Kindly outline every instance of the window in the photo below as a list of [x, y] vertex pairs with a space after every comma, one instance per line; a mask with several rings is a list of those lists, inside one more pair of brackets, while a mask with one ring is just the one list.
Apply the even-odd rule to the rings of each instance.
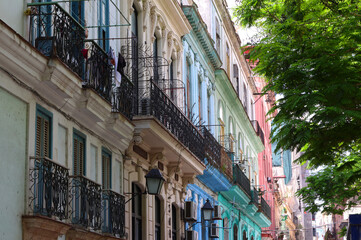
[[208, 120], [207, 124], [210, 125], [211, 125], [211, 105], [210, 100], [210, 96], [207, 92], [207, 122]]
[[132, 192], [134, 195], [134, 197], [132, 201], [132, 240], [142, 240], [142, 200], [141, 189], [134, 183], [132, 183]]
[[246, 231], [243, 231], [243, 240], [247, 240], [247, 238]]
[[240, 98], [240, 93], [239, 78], [238, 66], [235, 64], [233, 64], [233, 77], [236, 84], [236, 89], [238, 97]]
[[177, 210], [175, 205], [173, 203], [172, 208], [172, 240], [177, 240], [177, 217], [176, 219], [177, 214]]
[[72, 1], [71, 4], [71, 14], [74, 19], [83, 26], [85, 26], [84, 13], [84, 2], [82, 1]]
[[111, 189], [111, 154], [109, 150], [103, 149], [102, 152], [102, 188], [106, 190]]
[[238, 240], [238, 228], [236, 224], [234, 224], [233, 231], [233, 238], [234, 240]]
[[226, 69], [228, 77], [230, 78], [230, 51], [228, 43], [226, 45]]
[[224, 140], [225, 135], [224, 126], [225, 126], [223, 120], [223, 109], [221, 105], [221, 104], [220, 102], [219, 113], [219, 122], [220, 126], [219, 139], [220, 142], [223, 147], [225, 146], [225, 138]]
[[170, 81], [169, 85], [170, 91], [170, 97], [173, 102], [175, 99], [175, 86], [174, 81], [175, 83], [174, 68], [174, 61], [172, 58], [171, 60], [169, 72], [170, 76]]
[[190, 117], [191, 109], [191, 68], [189, 63], [187, 60], [186, 67], [186, 76], [187, 92], [186, 90], [187, 96], [187, 100], [186, 98], [187, 104], [187, 113], [188, 117]]
[[86, 175], [85, 164], [85, 158], [86, 146], [85, 135], [79, 132], [74, 129], [73, 138], [73, 169], [74, 175], [84, 176]]
[[109, 0], [99, 0], [98, 17], [98, 26], [99, 24], [98, 32], [99, 44], [103, 49], [107, 51], [109, 47]]
[[220, 30], [220, 25], [218, 19], [216, 18], [215, 20], [216, 24], [215, 22], [216, 30], [216, 42], [215, 40], [216, 48], [217, 52], [220, 57], [220, 47], [221, 43]]
[[158, 196], [155, 196], [155, 204], [154, 208], [155, 214], [155, 240], [160, 240], [161, 238], [161, 202]]
[[52, 114], [43, 108], [39, 106], [37, 106], [36, 115], [36, 130], [35, 155], [39, 157], [44, 157], [51, 158], [52, 132], [51, 134], [52, 124]]
[[[133, 8], [134, 10], [131, 16], [131, 38], [132, 36], [131, 43], [131, 52], [132, 62], [131, 64], [135, 69], [138, 65], [138, 22], [137, 20], [138, 16], [137, 11], [135, 6], [133, 4]], [[134, 81], [138, 78], [137, 73], [137, 71], [132, 71], [132, 80]]]
[[247, 105], [248, 99], [247, 92], [247, 88], [244, 82], [243, 87], [243, 93], [244, 91], [243, 98], [243, 104], [246, 112], [247, 114]]
[[223, 230], [224, 240], [228, 240], [229, 238], [229, 229], [228, 218], [224, 218], [223, 221]]
[[153, 51], [153, 80], [157, 85], [158, 83], [159, 78], [158, 67], [158, 40], [156, 36], [154, 34]]
[[202, 120], [202, 83], [201, 79], [199, 79], [198, 84], [198, 100], [199, 110], [198, 108], [199, 114], [199, 121], [201, 124]]

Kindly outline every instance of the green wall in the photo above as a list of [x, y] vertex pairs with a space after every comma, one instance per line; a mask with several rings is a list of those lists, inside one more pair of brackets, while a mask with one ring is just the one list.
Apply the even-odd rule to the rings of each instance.
[[27, 122], [27, 104], [0, 88], [0, 184], [0, 191], [1, 195], [0, 200], [0, 239], [22, 239], [22, 233], [21, 216], [24, 212], [25, 190], [25, 164], [27, 160], [26, 156]]

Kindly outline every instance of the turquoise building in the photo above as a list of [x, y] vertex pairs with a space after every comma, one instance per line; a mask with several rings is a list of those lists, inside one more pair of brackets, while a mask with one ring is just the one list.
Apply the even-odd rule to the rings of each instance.
[[[181, 6], [192, 28], [190, 33], [183, 37], [183, 65], [182, 72], [185, 94], [184, 109], [193, 121], [194, 125], [202, 130], [204, 138], [211, 144], [205, 145], [205, 160], [206, 168], [202, 175], [198, 175], [192, 184], [187, 184], [187, 192], [185, 200], [195, 203], [197, 215], [196, 221], [186, 222], [186, 240], [191, 238], [187, 231], [193, 231], [197, 233], [198, 239], [238, 239], [261, 240], [261, 227], [268, 227], [271, 223], [270, 208], [258, 191], [259, 187], [258, 164], [257, 154], [264, 149], [263, 143], [256, 133], [250, 120], [253, 114], [251, 94], [252, 86], [246, 85], [241, 80], [248, 79], [243, 68], [242, 56], [239, 49], [235, 49], [238, 45], [233, 43], [230, 35], [236, 35], [235, 31], [228, 34], [229, 29], [214, 25], [222, 20], [217, 14], [216, 3], [210, 0], [210, 16], [215, 16], [217, 20], [203, 20], [202, 15], [207, 12], [204, 8], [200, 9], [196, 4]], [[212, 221], [204, 221], [201, 210], [207, 199], [217, 211], [212, 214], [217, 215]], [[220, 36], [225, 37], [224, 44], [217, 44]], [[244, 86], [240, 93], [238, 85]], [[237, 74], [238, 78], [229, 78]]]

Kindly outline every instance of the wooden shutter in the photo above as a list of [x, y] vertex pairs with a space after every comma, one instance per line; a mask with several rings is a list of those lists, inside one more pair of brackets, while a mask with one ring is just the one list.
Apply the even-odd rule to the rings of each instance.
[[74, 134], [73, 141], [73, 158], [74, 175], [85, 175], [85, 139], [76, 134]]
[[50, 142], [51, 118], [39, 112], [38, 111], [36, 118], [36, 141], [35, 152], [36, 156], [42, 157], [46, 157], [50, 158], [51, 154], [50, 153]]
[[111, 155], [105, 152], [103, 152], [102, 155], [102, 185], [103, 189], [111, 189], [111, 165], [110, 163], [111, 159]]

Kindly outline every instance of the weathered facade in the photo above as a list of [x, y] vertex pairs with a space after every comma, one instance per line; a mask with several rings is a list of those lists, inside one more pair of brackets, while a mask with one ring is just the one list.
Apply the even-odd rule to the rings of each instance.
[[[83, 1], [17, 1], [5, 6], [0, 2], [0, 127], [3, 133], [0, 138], [0, 152], [3, 157], [0, 162], [1, 190], [6, 193], [0, 201], [1, 236], [8, 239], [189, 239], [188, 230], [198, 231], [198, 239], [218, 238], [223, 239], [261, 239], [261, 228], [269, 226], [271, 221], [269, 202], [259, 194], [260, 176], [258, 155], [265, 147], [251, 120], [256, 120], [253, 93], [257, 90], [248, 65], [240, 50], [240, 42], [223, 1], [164, 1], [160, 0], [115, 2], [111, 0]], [[165, 181], [158, 196], [148, 194], [146, 174], [152, 169], [158, 169]], [[219, 210], [218, 217], [208, 222], [203, 221], [203, 208], [207, 200]], [[191, 220], [185, 218], [185, 201], [195, 202], [198, 218]]]

